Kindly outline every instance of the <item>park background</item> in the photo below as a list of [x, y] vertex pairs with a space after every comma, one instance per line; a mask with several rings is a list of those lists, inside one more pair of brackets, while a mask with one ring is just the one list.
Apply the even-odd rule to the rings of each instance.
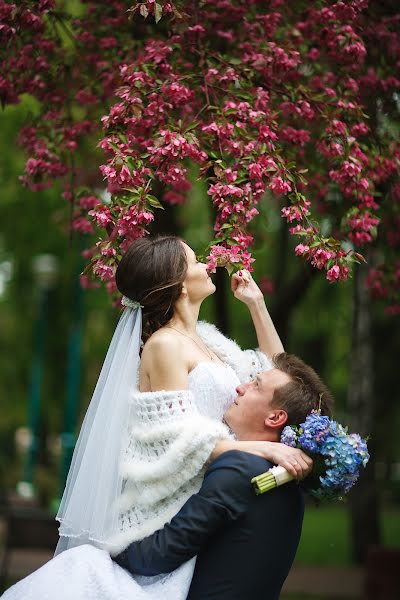
[[[70, 229], [70, 206], [61, 198], [62, 186], [58, 181], [49, 189], [33, 192], [23, 187], [19, 181], [27, 156], [16, 140], [29, 115], [38, 110], [36, 101], [25, 95], [20, 103], [1, 112], [0, 292], [2, 349], [0, 368], [1, 404], [0, 437], [0, 488], [4, 505], [35, 505], [53, 514], [63, 488], [74, 441], [93, 390], [119, 314], [104, 286], [84, 290], [78, 278], [87, 263], [80, 252], [88, 244], [86, 237]], [[352, 280], [331, 285], [322, 274], [294, 255], [295, 243], [280, 215], [281, 204], [267, 193], [259, 203], [260, 215], [251, 226], [254, 237], [254, 276], [262, 288], [267, 304], [287, 351], [297, 354], [318, 371], [336, 396], [336, 419], [345, 424], [364, 426], [363, 418], [357, 418], [357, 410], [368, 412], [368, 431], [371, 460], [358, 485], [344, 503], [315, 507], [308, 502], [302, 538], [293, 571], [301, 574], [298, 585], [289, 586], [281, 600], [314, 600], [328, 598], [362, 598], [376, 571], [385, 569], [385, 548], [400, 548], [400, 404], [397, 367], [400, 347], [397, 317], [386, 314], [382, 303], [371, 299], [365, 287], [365, 266], [356, 266]], [[198, 180], [198, 171], [193, 166], [188, 176], [193, 184], [188, 204], [168, 206], [148, 230], [180, 235], [201, 255], [212, 237], [214, 219], [204, 182]], [[244, 348], [257, 346], [247, 309], [231, 296], [227, 271], [219, 269], [214, 277], [219, 291], [205, 302], [200, 317], [215, 323]], [[77, 160], [94, 170], [100, 162], [95, 138], [87, 143]], [[10, 582], [25, 574], [12, 555]], [[354, 403], [354, 386], [368, 390], [364, 397]], [[368, 372], [360, 370], [359, 354], [368, 355]], [[3, 522], [2, 541], [6, 541], [6, 528]], [[359, 337], [360, 320], [364, 335]]]

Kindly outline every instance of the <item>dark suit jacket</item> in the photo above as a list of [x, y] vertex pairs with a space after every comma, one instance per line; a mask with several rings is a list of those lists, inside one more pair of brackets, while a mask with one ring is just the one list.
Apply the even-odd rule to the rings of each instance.
[[264, 459], [251, 454], [234, 450], [224, 453], [207, 468], [203, 484], [199, 492], [191, 497], [169, 524], [145, 539], [133, 543], [114, 560], [134, 574], [143, 575], [154, 575], [172, 571], [184, 562], [197, 555], [196, 567], [187, 600], [276, 600], [292, 564], [300, 538], [304, 508], [302, 494], [296, 483], [292, 482], [260, 496], [256, 495], [250, 483], [252, 477], [268, 469], [271, 465]]

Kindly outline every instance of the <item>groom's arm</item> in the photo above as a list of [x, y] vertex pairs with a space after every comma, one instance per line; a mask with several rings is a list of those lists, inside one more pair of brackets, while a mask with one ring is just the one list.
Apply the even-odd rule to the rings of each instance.
[[[246, 454], [235, 450], [224, 453], [208, 467], [200, 492], [191, 496], [171, 522], [150, 536], [140, 541], [132, 543], [125, 551], [113, 560], [134, 574], [151, 576], [172, 571], [191, 558], [197, 555], [210, 537], [221, 527], [237, 519], [245, 512], [250, 495], [254, 493], [250, 481], [252, 475], [249, 471], [248, 459]], [[269, 465], [263, 460], [262, 465], [267, 469]]]

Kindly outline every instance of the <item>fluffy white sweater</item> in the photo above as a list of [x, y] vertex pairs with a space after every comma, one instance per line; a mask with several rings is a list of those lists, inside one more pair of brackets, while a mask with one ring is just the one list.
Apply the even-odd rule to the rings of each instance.
[[[133, 541], [144, 538], [160, 528], [176, 514], [187, 499], [200, 488], [207, 460], [217, 441], [231, 437], [228, 428], [218, 420], [209, 417], [195, 399], [196, 386], [191, 390], [164, 391], [136, 393], [131, 397], [131, 408], [128, 426], [127, 444], [124, 450], [120, 467], [124, 477], [124, 486], [118, 509], [119, 515], [119, 532], [108, 541], [111, 554], [118, 554]], [[261, 371], [271, 368], [270, 360], [259, 350], [243, 350], [233, 341], [227, 338], [214, 326], [205, 322], [200, 322], [197, 331], [207, 346], [235, 371], [231, 376], [241, 382], [249, 381]], [[216, 383], [211, 380], [207, 382], [211, 386]], [[227, 375], [221, 372], [221, 377]]]

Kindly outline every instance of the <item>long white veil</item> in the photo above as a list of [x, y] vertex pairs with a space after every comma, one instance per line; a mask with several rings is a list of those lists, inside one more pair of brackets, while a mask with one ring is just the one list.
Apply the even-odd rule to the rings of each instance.
[[126, 307], [121, 316], [112, 339], [95, 389], [84, 420], [74, 452], [63, 496], [56, 518], [60, 523], [59, 531], [60, 537], [55, 553], [56, 555], [69, 548], [87, 543], [102, 548], [118, 529], [117, 501], [121, 494], [123, 479], [119, 469], [120, 455], [127, 431], [127, 425], [129, 414], [129, 399], [132, 391], [137, 389], [137, 383], [142, 323], [142, 311], [140, 305], [124, 298]]

